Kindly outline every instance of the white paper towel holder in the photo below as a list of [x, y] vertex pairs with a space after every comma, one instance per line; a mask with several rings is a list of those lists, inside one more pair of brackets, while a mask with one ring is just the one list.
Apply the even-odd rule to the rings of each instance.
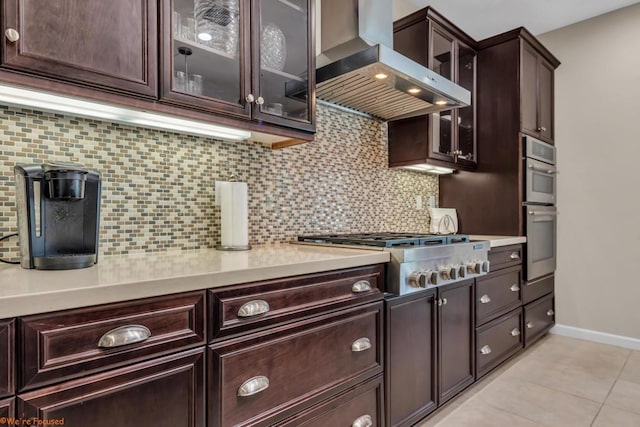
[[[231, 246], [227, 245], [218, 245], [214, 248], [217, 250], [226, 251], [245, 251], [251, 249], [251, 245], [235, 245]], [[219, 206], [219, 189], [216, 181], [216, 205]], [[236, 182], [238, 178], [234, 175], [236, 174], [232, 174], [227, 178], [229, 182]]]

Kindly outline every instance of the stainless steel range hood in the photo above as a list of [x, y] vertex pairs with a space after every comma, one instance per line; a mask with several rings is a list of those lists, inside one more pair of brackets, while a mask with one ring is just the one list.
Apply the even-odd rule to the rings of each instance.
[[470, 92], [423, 66], [393, 50], [392, 0], [321, 0], [321, 54], [317, 56], [316, 85], [317, 98], [369, 114], [384, 120], [389, 120], [415, 116], [469, 105], [471, 101]]

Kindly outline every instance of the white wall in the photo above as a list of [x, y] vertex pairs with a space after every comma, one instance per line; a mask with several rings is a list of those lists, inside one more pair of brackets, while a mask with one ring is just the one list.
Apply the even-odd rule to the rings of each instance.
[[558, 265], [556, 279], [556, 299], [557, 323], [570, 326], [640, 339], [640, 3], [614, 12], [544, 34], [538, 38], [563, 62], [556, 72], [555, 104], [556, 130], [559, 168], [558, 207], [560, 214], [558, 226]]

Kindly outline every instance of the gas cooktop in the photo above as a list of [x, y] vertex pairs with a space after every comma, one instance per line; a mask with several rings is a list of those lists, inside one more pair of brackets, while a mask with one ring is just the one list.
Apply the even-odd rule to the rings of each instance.
[[468, 235], [444, 235], [413, 233], [395, 233], [383, 232], [381, 233], [332, 234], [309, 235], [305, 236], [298, 236], [298, 241], [311, 243], [371, 246], [386, 248], [405, 248], [425, 246], [433, 246], [463, 243], [468, 243], [470, 240]]

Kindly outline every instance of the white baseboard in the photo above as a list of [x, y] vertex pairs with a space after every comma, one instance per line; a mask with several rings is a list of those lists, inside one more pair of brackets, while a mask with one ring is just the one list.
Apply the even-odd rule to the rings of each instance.
[[612, 345], [635, 350], [640, 350], [640, 339], [617, 335], [610, 334], [596, 331], [578, 328], [564, 325], [557, 324], [549, 331], [554, 334], [601, 343]]

